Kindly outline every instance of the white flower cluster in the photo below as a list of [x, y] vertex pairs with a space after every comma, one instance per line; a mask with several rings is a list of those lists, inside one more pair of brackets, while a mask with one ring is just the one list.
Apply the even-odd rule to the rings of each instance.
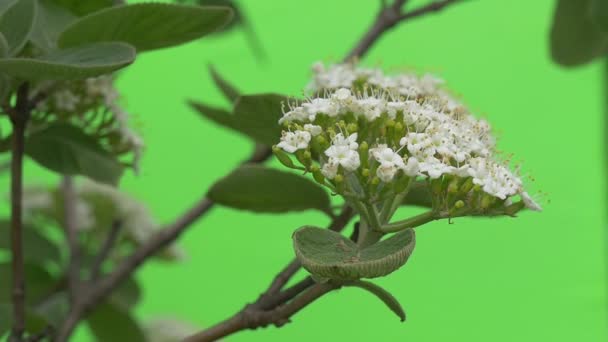
[[[449, 178], [472, 182], [473, 186], [501, 202], [519, 194], [526, 207], [540, 211], [540, 206], [533, 201], [524, 189], [521, 179], [495, 158], [495, 143], [489, 124], [468, 114], [462, 105], [457, 105], [461, 110], [448, 109], [444, 94], [435, 96], [438, 90], [424, 79], [415, 81], [405, 76], [388, 79], [375, 69], [358, 69], [348, 65], [337, 65], [326, 70], [318, 66], [315, 78], [315, 86], [324, 88], [322, 96], [310, 99], [298, 105], [290, 105], [279, 122], [286, 128], [277, 147], [288, 153], [294, 153], [301, 162], [306, 152], [319, 162], [322, 175], [329, 180], [341, 179], [352, 172], [365, 182], [378, 182], [389, 183], [419, 177], [427, 178], [431, 181]], [[384, 78], [388, 85], [399, 84], [395, 87], [388, 86], [386, 90], [364, 88], [360, 90], [349, 87], [363, 77], [369, 82]], [[309, 166], [305, 160], [306, 170], [315, 171]], [[418, 97], [409, 99], [415, 92]]]
[[313, 91], [317, 91], [327, 89], [352, 88], [361, 85], [387, 90], [405, 97], [412, 98], [427, 96], [431, 95], [436, 96], [440, 95], [447, 96], [449, 94], [441, 89], [444, 81], [430, 74], [426, 74], [419, 78], [416, 74], [408, 74], [386, 75], [381, 69], [375, 68], [368, 68], [358, 67], [351, 63], [335, 64], [326, 67], [322, 62], [318, 62], [313, 65], [313, 79], [308, 88]]

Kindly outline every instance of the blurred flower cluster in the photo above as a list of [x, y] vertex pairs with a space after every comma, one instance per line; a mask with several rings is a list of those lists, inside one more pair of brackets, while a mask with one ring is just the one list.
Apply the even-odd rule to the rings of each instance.
[[65, 121], [82, 128], [89, 134], [101, 142], [108, 150], [116, 155], [132, 154], [132, 160], [129, 164], [138, 172], [139, 163], [144, 145], [142, 138], [130, 127], [130, 115], [119, 105], [120, 97], [119, 93], [115, 86], [116, 76], [105, 75], [84, 80], [56, 83], [44, 82], [40, 84], [34, 92], [51, 92], [50, 96], [36, 106], [32, 123], [33, 129], [39, 129], [52, 120]]

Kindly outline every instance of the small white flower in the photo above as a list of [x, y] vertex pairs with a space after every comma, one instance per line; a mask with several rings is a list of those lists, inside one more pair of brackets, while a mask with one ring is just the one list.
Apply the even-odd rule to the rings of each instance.
[[338, 133], [334, 138], [332, 144], [338, 146], [346, 146], [350, 149], [352, 150], [356, 150], [359, 146], [357, 142], [358, 134], [359, 133], [354, 133], [345, 138], [343, 134], [342, 133]]
[[409, 157], [406, 164], [404, 165], [403, 170], [406, 175], [410, 177], [412, 177], [417, 176], [420, 172], [420, 168], [418, 160], [414, 157]]
[[321, 173], [327, 178], [329, 179], [333, 179], [336, 177], [338, 170], [339, 165], [336, 161], [332, 160], [330, 160], [323, 165], [321, 169]]
[[370, 150], [374, 158], [383, 166], [394, 166], [398, 168], [404, 168], [404, 163], [402, 157], [397, 153], [390, 148], [385, 145], [379, 145], [378, 147]]
[[349, 148], [348, 146], [344, 145], [332, 145], [325, 151], [325, 155], [329, 157], [331, 161], [333, 161], [343, 166], [345, 170], [349, 171], [353, 171], [360, 166], [360, 158], [358, 152]]
[[294, 132], [285, 132], [281, 138], [281, 140], [277, 146], [285, 151], [289, 153], [293, 153], [298, 150], [307, 148], [311, 139], [311, 133], [304, 131], [298, 130]]
[[352, 98], [352, 94], [350, 90], [346, 88], [339, 88], [331, 97], [340, 101], [346, 101], [351, 99]]
[[377, 169], [376, 174], [380, 180], [381, 180], [386, 183], [392, 181], [398, 169], [394, 164], [381, 164]]
[[309, 124], [305, 124], [304, 126], [304, 130], [309, 132], [312, 136], [316, 136], [322, 133], [322, 127], [317, 125]]

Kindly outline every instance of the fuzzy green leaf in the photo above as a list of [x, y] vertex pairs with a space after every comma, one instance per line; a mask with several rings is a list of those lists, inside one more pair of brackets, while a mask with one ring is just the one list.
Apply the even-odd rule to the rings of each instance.
[[258, 212], [277, 213], [315, 209], [328, 213], [330, 212], [330, 202], [327, 193], [320, 186], [304, 177], [295, 174], [272, 169], [257, 165], [246, 165], [237, 169], [230, 174], [213, 185], [208, 194], [209, 198], [219, 204], [238, 209]]
[[57, 4], [75, 14], [81, 16], [89, 14], [103, 9], [111, 6], [114, 4], [114, 0], [52, 0]]
[[294, 249], [297, 257], [305, 268], [312, 274], [320, 278], [325, 278], [343, 280], [354, 280], [362, 278], [372, 278], [384, 276], [393, 272], [405, 264], [414, 249], [415, 243], [415, 235], [413, 230], [409, 229], [394, 235], [373, 245], [361, 249], [353, 242], [340, 234], [326, 229], [306, 226], [297, 230], [293, 236]]
[[587, 63], [598, 57], [608, 53], [608, 36], [599, 29], [597, 25], [593, 23], [592, 19], [589, 13], [590, 0], [559, 0], [555, 11], [553, 25], [551, 31], [551, 51], [554, 61], [564, 66], [575, 66]]
[[240, 95], [238, 90], [234, 86], [228, 82], [216, 71], [214, 67], [210, 65], [209, 70], [216, 85], [220, 89], [224, 95], [230, 102], [230, 103], [234, 103]]
[[68, 27], [59, 37], [59, 47], [72, 47], [92, 42], [124, 41], [136, 47], [137, 51], [140, 52], [179, 45], [202, 37], [220, 28], [232, 18], [232, 12], [229, 8], [219, 7], [207, 7], [154, 3], [137, 4], [111, 7], [81, 18]]
[[33, 29], [37, 10], [37, 0], [18, 0], [15, 4], [7, 9], [0, 19], [0, 30], [4, 35], [7, 41], [9, 48], [9, 56], [15, 56], [20, 52], [27, 42]]
[[144, 333], [137, 323], [133, 316], [129, 312], [118, 306], [105, 302], [98, 306], [88, 317], [87, 322], [91, 330], [97, 341], [102, 342], [110, 341], [115, 342], [146, 342]]
[[[61, 253], [58, 246], [37, 231], [36, 228], [29, 225], [26, 225], [23, 230], [23, 238], [24, 248], [27, 252], [24, 256], [25, 260], [34, 263], [44, 264], [50, 262], [57, 264], [61, 264]], [[3, 219], [0, 223], [0, 250], [10, 250], [10, 222]]]
[[61, 32], [71, 23], [78, 18], [65, 8], [58, 5], [52, 0], [38, 0], [38, 12], [30, 39], [37, 47], [43, 51], [48, 52], [57, 49], [57, 41]]
[[52, 125], [45, 129], [29, 135], [26, 141], [26, 154], [43, 166], [58, 173], [72, 175], [83, 175], [99, 182], [109, 184], [117, 184], [123, 171], [123, 167], [114, 155], [107, 151], [94, 139], [83, 132], [78, 128], [71, 125], [58, 123]]
[[343, 286], [353, 287], [357, 287], [368, 291], [376, 296], [386, 304], [388, 308], [398, 316], [403, 323], [406, 319], [406, 315], [401, 305], [398, 301], [393, 295], [383, 288], [375, 284], [365, 281], [357, 280], [344, 283]]
[[79, 47], [56, 51], [36, 59], [22, 58], [16, 58], [0, 59], [0, 71], [10, 76], [30, 80], [67, 80], [82, 79], [107, 74], [131, 64], [135, 58], [135, 51], [132, 46], [122, 43], [96, 43]]

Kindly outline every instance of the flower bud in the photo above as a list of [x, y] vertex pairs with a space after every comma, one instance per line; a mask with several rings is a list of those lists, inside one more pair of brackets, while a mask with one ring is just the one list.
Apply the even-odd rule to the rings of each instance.
[[272, 148], [273, 153], [281, 163], [285, 166], [289, 168], [296, 168], [296, 167], [291, 159], [287, 154], [287, 153], [277, 146], [275, 144]]
[[455, 208], [458, 209], [462, 209], [465, 205], [465, 204], [462, 200], [458, 200], [454, 205]]
[[325, 185], [325, 178], [322, 173], [320, 169], [317, 165], [313, 165], [311, 168], [311, 172], [315, 181], [322, 185]]

